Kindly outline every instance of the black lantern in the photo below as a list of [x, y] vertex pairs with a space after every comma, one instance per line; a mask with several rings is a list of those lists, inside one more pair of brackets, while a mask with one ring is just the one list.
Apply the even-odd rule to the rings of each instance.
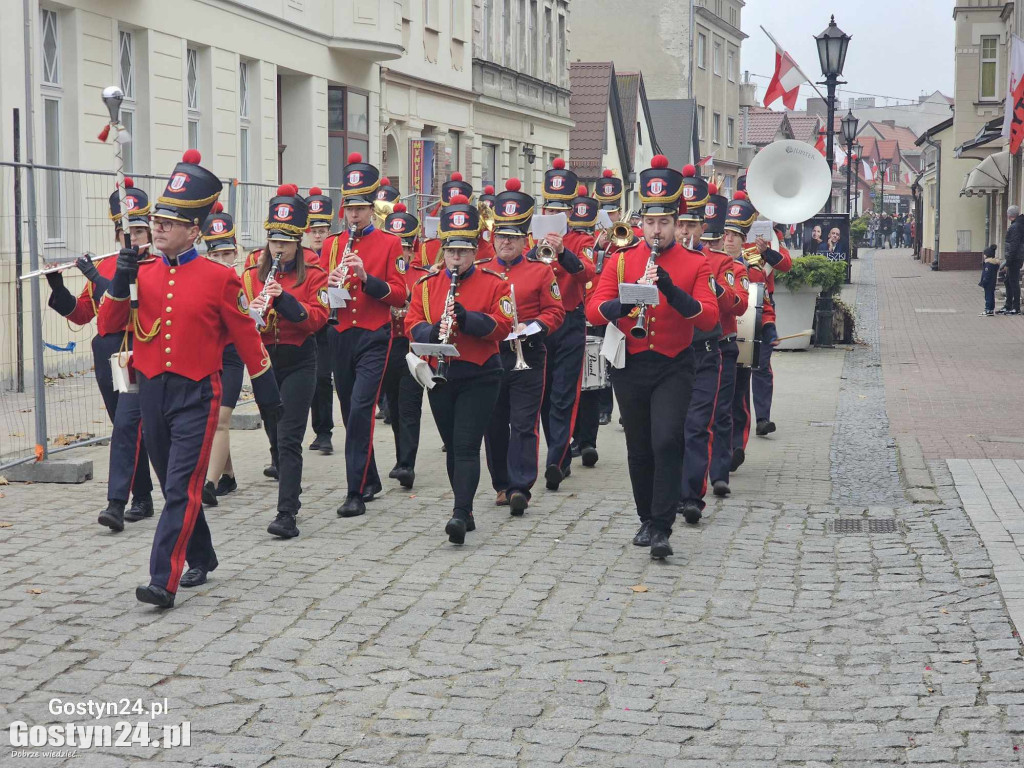
[[851, 191], [854, 168], [853, 148], [855, 139], [857, 134], [858, 120], [850, 109], [845, 117], [841, 120], [842, 133], [845, 140], [847, 151], [847, 178], [846, 201], [846, 210], [849, 214], [852, 210], [851, 197]]
[[833, 15], [827, 28], [815, 38], [817, 43], [819, 59], [823, 76], [827, 77], [840, 77], [843, 72], [848, 47], [851, 37], [838, 28]]
[[877, 167], [880, 178], [881, 185], [880, 204], [880, 215], [884, 215], [885, 211], [884, 207], [885, 203], [884, 198], [885, 174], [889, 166], [889, 160], [880, 158], [877, 163]]
[[857, 135], [858, 125], [859, 121], [853, 113], [851, 108], [841, 122], [843, 136], [847, 145], [852, 145]]

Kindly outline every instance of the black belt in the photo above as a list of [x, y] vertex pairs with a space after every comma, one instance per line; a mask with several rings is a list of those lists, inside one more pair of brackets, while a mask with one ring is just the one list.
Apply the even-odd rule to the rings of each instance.
[[724, 337], [720, 341], [720, 343], [727, 343], [736, 341], [738, 334], [734, 333]]

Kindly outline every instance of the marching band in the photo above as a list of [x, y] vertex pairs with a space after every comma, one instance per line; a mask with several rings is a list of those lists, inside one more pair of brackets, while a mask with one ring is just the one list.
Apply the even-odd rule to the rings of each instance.
[[[222, 184], [189, 149], [154, 204], [128, 180], [110, 199], [118, 239], [127, 225], [132, 244], [98, 266], [85, 257], [75, 263], [89, 281], [77, 299], [56, 272], [49, 274], [51, 308], [79, 325], [98, 318], [93, 346], [97, 378], [113, 427], [107, 506], [98, 521], [113, 530], [154, 515], [149, 464], [155, 469], [164, 498], [151, 549], [150, 581], [135, 590], [139, 602], [172, 608], [178, 588], [201, 585], [219, 564], [204, 511], [237, 488], [227, 429], [248, 367], [272, 457], [264, 473], [278, 482], [277, 514], [266, 530], [282, 540], [298, 537], [307, 422], [315, 435], [308, 449], [328, 456], [333, 450], [333, 386], [344, 422], [346, 493], [336, 513], [344, 519], [365, 514], [366, 504], [384, 491], [373, 448], [374, 415], [382, 397], [389, 406], [396, 456], [389, 477], [406, 490], [414, 486], [424, 391], [444, 447], [453, 504], [444, 534], [460, 546], [476, 527], [474, 509], [483, 445], [496, 503], [518, 518], [528, 510], [543, 458], [545, 488], [554, 492], [570, 477], [573, 454], [588, 468], [597, 464], [597, 427], [610, 422], [613, 400], [618, 403], [639, 530], [632, 540], [658, 560], [672, 555], [670, 538], [677, 513], [690, 525], [700, 522], [709, 482], [715, 496], [728, 496], [730, 475], [745, 461], [752, 387], [757, 435], [773, 433], [771, 351], [774, 332], [773, 271], [790, 269], [790, 255], [761, 238], [745, 241], [758, 212], [742, 191], [729, 201], [692, 166], [677, 171], [659, 154], [639, 176], [640, 217], [636, 227], [622, 221], [623, 181], [607, 170], [590, 190], [559, 157], [544, 174], [542, 213], [566, 215], [567, 230], [534, 242], [530, 236], [536, 200], [513, 177], [498, 194], [488, 185], [474, 202], [474, 187], [456, 172], [442, 185], [434, 238], [378, 169], [353, 152], [344, 168], [339, 217], [324, 190], [283, 184], [269, 202], [265, 245], [246, 256], [239, 276], [235, 224], [218, 201]], [[138, 386], [117, 389], [118, 368]]]

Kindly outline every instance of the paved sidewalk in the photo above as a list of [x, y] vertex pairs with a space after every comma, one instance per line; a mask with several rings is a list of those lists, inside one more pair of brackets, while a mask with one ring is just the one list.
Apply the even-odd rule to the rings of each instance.
[[[629, 543], [635, 529], [621, 432], [614, 425], [601, 429], [597, 470], [576, 469], [558, 494], [539, 490], [526, 517], [514, 520], [493, 505], [485, 472], [477, 502], [478, 529], [461, 549], [447, 544], [442, 529], [451, 505], [435, 430], [426, 414], [417, 486], [411, 494], [393, 486], [359, 519], [336, 517], [344, 485], [341, 456], [307, 456], [300, 538], [284, 543], [265, 535], [277, 486], [259, 474], [266, 460], [265, 437], [259, 431], [232, 433], [241, 489], [209, 514], [221, 565], [202, 588], [181, 591], [176, 609], [162, 613], [135, 603], [132, 587], [145, 579], [153, 522], [136, 523], [117, 536], [94, 524], [104, 489], [98, 481], [72, 487], [5, 486], [0, 501], [0, 723], [47, 724], [66, 720], [48, 713], [49, 700], [167, 700], [171, 710], [156, 723], [191, 721], [191, 748], [92, 748], [64, 761], [0, 756], [0, 765], [143, 765], [542, 768], [568, 766], [687, 768], [878, 768], [909, 765], [1021, 768], [1024, 760], [1024, 661], [989, 556], [950, 484], [937, 503], [882, 502], [853, 494], [858, 473], [831, 471], [837, 444], [848, 440], [882, 467], [895, 450], [878, 427], [840, 409], [858, 381], [840, 376], [871, 363], [871, 351], [783, 353], [775, 358], [778, 434], [750, 441], [749, 459], [735, 478], [733, 498], [713, 504], [699, 527], [676, 527], [673, 559], [659, 564]], [[838, 520], [893, 525], [890, 533], [843, 533]], [[378, 460], [386, 472], [393, 456], [389, 430], [378, 423]], [[885, 397], [880, 383], [870, 391], [872, 414]], [[97, 477], [106, 473], [101, 449], [95, 451]]]

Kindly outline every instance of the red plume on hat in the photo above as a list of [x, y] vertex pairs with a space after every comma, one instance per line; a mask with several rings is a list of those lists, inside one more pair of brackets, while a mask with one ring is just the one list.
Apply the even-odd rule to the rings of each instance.
[[323, 193], [321, 188], [313, 186], [309, 190], [309, 196], [316, 195], [322, 195]]
[[380, 180], [380, 185], [385, 186], [391, 186], [390, 178], [386, 177], [382, 177]]
[[457, 194], [450, 199], [450, 204], [459, 205], [466, 205], [469, 203], [469, 199], [465, 195]]
[[562, 157], [558, 157], [553, 159], [552, 164], [552, 169], [560, 170], [565, 168], [565, 161]]
[[734, 198], [736, 200], [747, 200], [747, 195], [745, 191], [741, 190], [735, 193]]
[[495, 189], [493, 185], [488, 185], [484, 187], [484, 194], [487, 195], [494, 195], [495, 193]]
[[292, 184], [284, 184], [280, 185], [277, 191], [277, 195], [282, 196], [294, 196], [297, 194], [298, 190], [297, 186]]
[[124, 189], [134, 188], [134, 182], [131, 177], [125, 176], [124, 179]]
[[517, 178], [513, 178], [506, 181], [506, 191], [520, 191], [522, 185], [520, 180]]
[[614, 177], [614, 171], [611, 169], [605, 169], [602, 174], [604, 178], [610, 178]]
[[687, 164], [682, 170], [682, 175], [688, 178], [696, 176], [696, 167], [692, 164]]
[[588, 191], [585, 185], [579, 184], [576, 191], [577, 196], [582, 197], [587, 196]]
[[718, 185], [713, 182], [708, 184], [708, 188], [709, 194], [714, 195], [718, 195]]
[[211, 213], [215, 214], [224, 212], [223, 205], [220, 201], [216, 201], [211, 209]]
[[393, 211], [395, 213], [405, 213], [407, 210], [407, 206], [403, 203], [400, 202], [395, 204]]
[[667, 157], [660, 154], [653, 157], [651, 163], [651, 168], [666, 168], [670, 165]]
[[357, 152], [353, 152], [348, 155], [347, 160], [348, 164], [359, 163], [364, 162], [361, 154]]
[[452, 173], [450, 177], [450, 181], [459, 182], [463, 181], [463, 175], [457, 171]]
[[202, 158], [200, 152], [195, 149], [189, 149], [183, 153], [182, 160], [185, 163], [197, 165], [201, 162]]

